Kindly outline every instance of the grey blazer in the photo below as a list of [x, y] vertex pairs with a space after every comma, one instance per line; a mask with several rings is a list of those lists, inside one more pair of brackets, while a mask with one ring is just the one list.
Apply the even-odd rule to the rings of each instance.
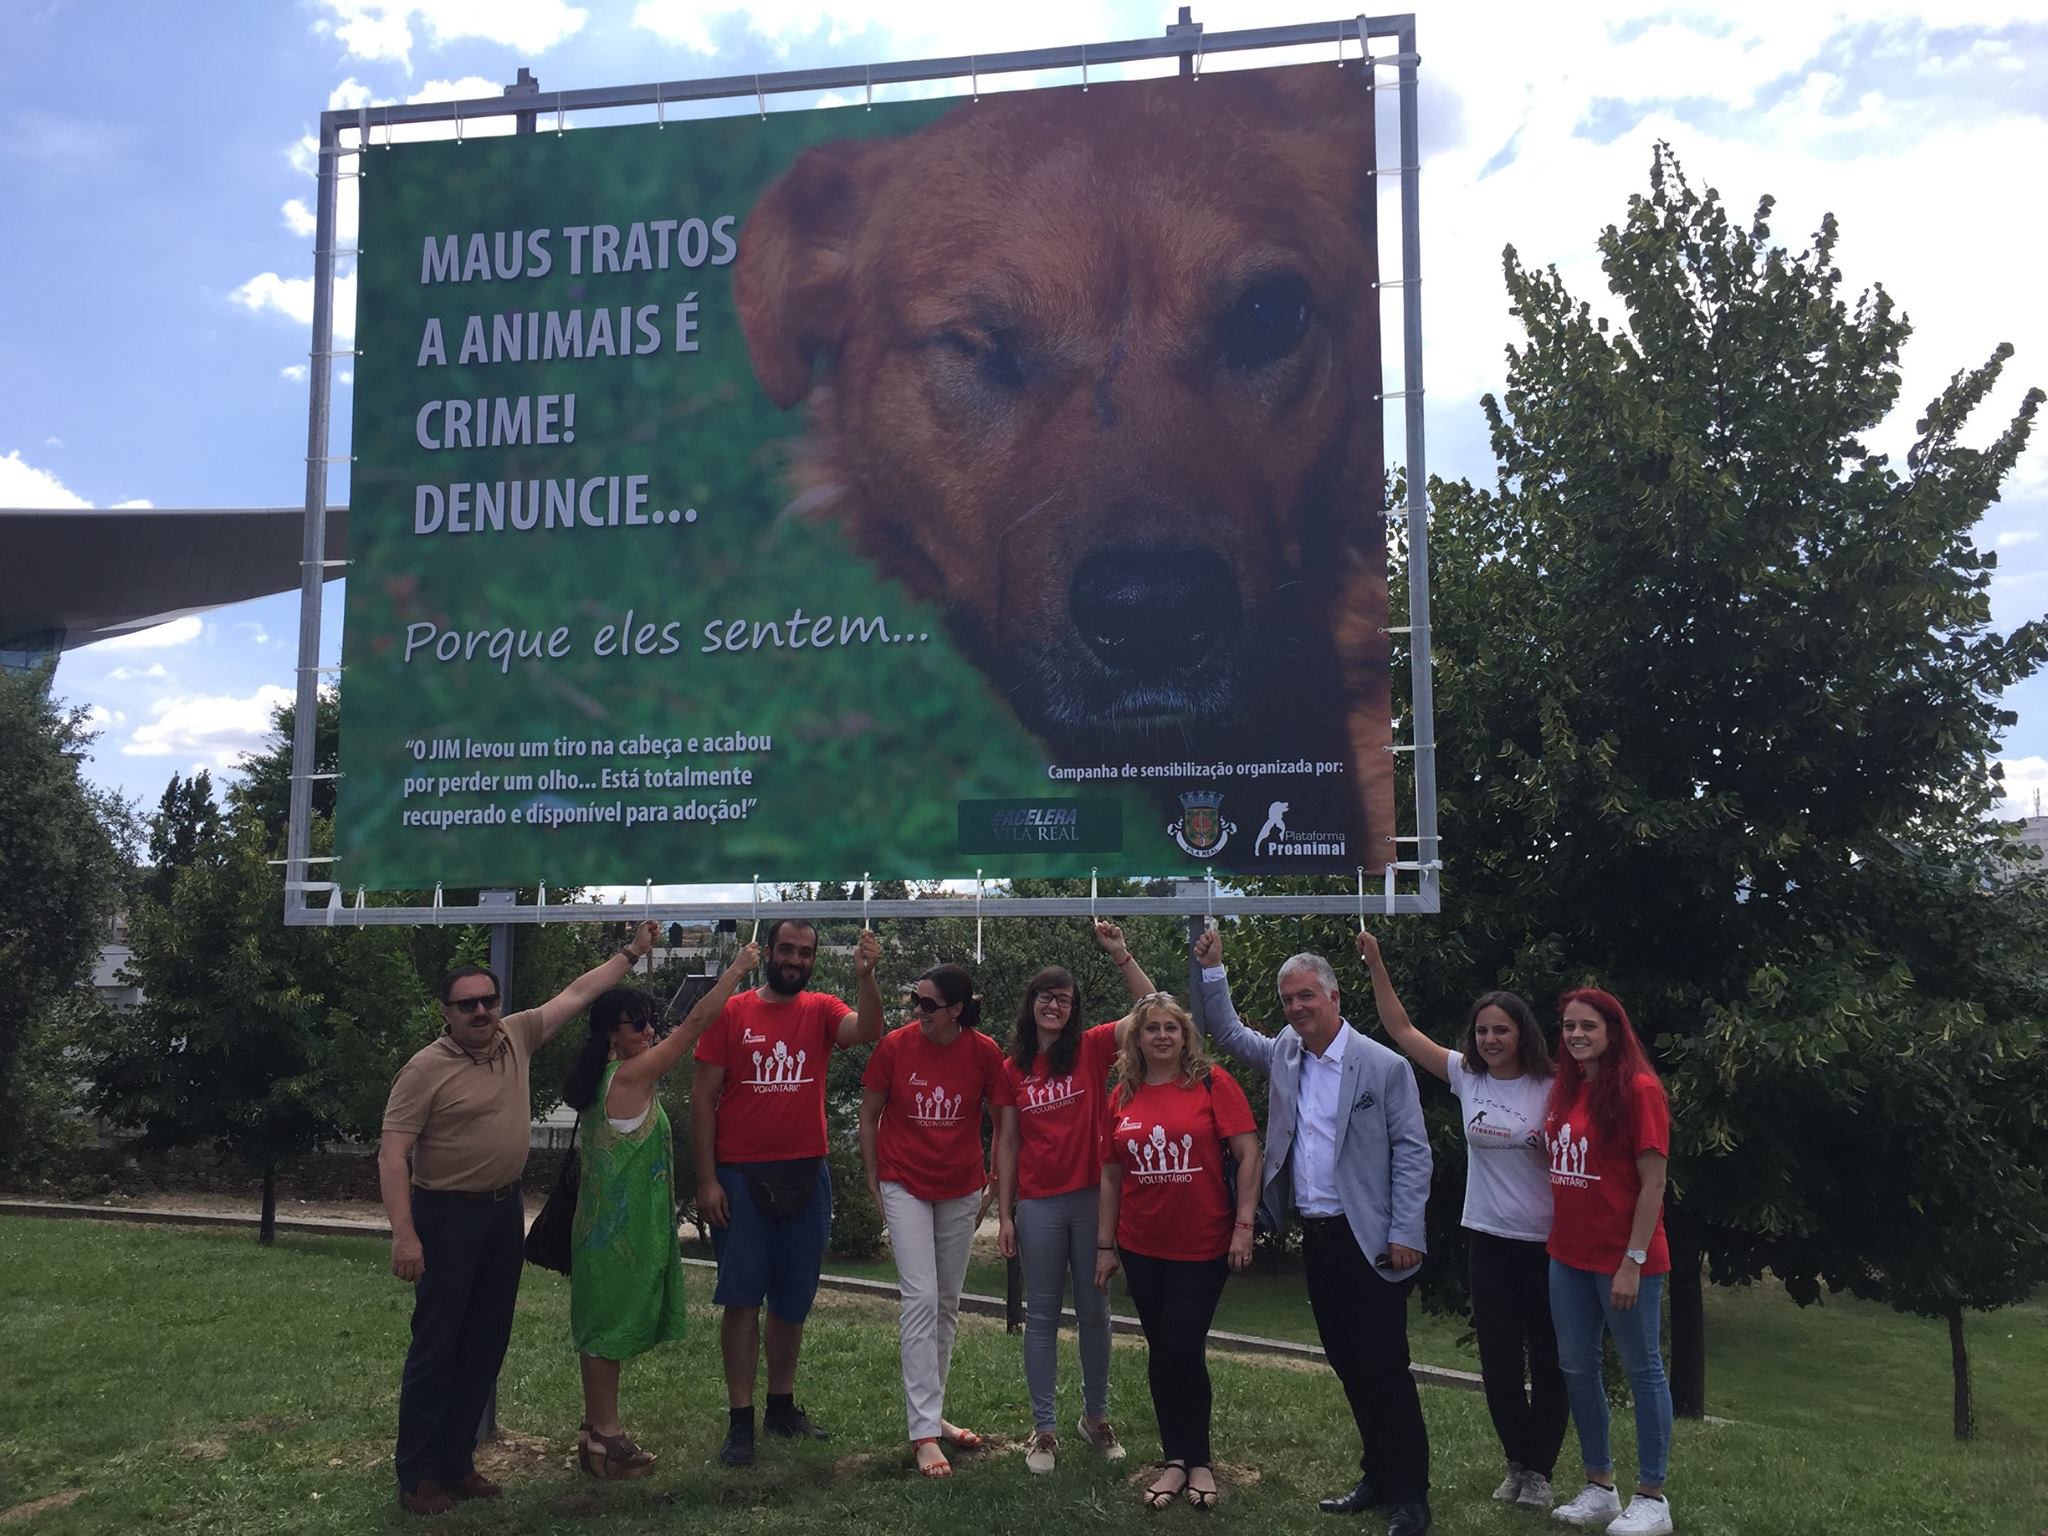
[[[1395, 1272], [1385, 1265], [1391, 1243], [1426, 1252], [1425, 1208], [1431, 1180], [1432, 1160], [1413, 1070], [1402, 1056], [1362, 1035], [1346, 1021], [1341, 1095], [1351, 1108], [1338, 1128], [1335, 1182], [1348, 1223], [1360, 1249], [1383, 1280], [1405, 1281], [1415, 1271]], [[1296, 1131], [1303, 1043], [1292, 1027], [1270, 1037], [1248, 1028], [1235, 1013], [1226, 976], [1201, 982], [1201, 1024], [1215, 1044], [1238, 1061], [1262, 1070], [1270, 1079], [1262, 1209], [1277, 1229], [1291, 1206], [1291, 1150]]]

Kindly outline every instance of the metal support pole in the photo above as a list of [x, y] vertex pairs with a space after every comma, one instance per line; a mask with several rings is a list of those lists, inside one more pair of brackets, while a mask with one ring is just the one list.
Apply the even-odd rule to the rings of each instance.
[[1424, 418], [1419, 188], [1420, 155], [1416, 35], [1413, 15], [1402, 18], [1396, 34], [1401, 57], [1398, 67], [1404, 369], [1403, 386], [1405, 414], [1411, 698], [1414, 727], [1414, 789], [1417, 813], [1419, 909], [1433, 913], [1441, 908], [1431, 637], [1427, 475]]
[[304, 891], [294, 887], [308, 880], [312, 779], [316, 748], [321, 610], [323, 593], [333, 326], [334, 253], [337, 218], [337, 161], [339, 130], [331, 113], [323, 117], [318, 140], [314, 293], [311, 342], [310, 397], [301, 570], [301, 601], [285, 873], [285, 921], [305, 906]]

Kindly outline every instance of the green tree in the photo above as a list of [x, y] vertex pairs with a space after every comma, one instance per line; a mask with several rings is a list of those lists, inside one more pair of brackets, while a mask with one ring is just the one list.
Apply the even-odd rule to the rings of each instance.
[[211, 775], [203, 767], [187, 779], [174, 773], [161, 796], [157, 810], [149, 820], [147, 849], [150, 867], [144, 872], [138, 886], [140, 894], [160, 903], [167, 901], [178, 870], [213, 853], [223, 825], [214, 799]]
[[58, 1047], [43, 1036], [51, 1011], [85, 983], [120, 896], [133, 837], [132, 816], [118, 798], [93, 789], [82, 776], [81, 761], [92, 738], [84, 709], [65, 709], [49, 696], [50, 670], [33, 673], [0, 671], [0, 871], [0, 1065], [0, 1173], [15, 1171], [36, 1160], [33, 1127], [52, 1125], [52, 1115], [25, 1105], [17, 1065], [32, 1039], [33, 1081], [47, 1090], [53, 1081], [50, 1052]]
[[[296, 703], [285, 703], [273, 710], [271, 735], [263, 750], [247, 755], [239, 766], [240, 780], [228, 790], [228, 805], [235, 814], [253, 816], [265, 829], [274, 847], [283, 844], [289, 818], [292, 764], [292, 743], [296, 719]], [[332, 775], [337, 771], [340, 726], [338, 690], [326, 689], [317, 695], [313, 773]], [[315, 779], [311, 786], [312, 816], [317, 820], [331, 820], [336, 802], [336, 786], [333, 777]]]
[[[1868, 442], [1896, 408], [1907, 321], [1881, 287], [1850, 296], [1833, 261], [1839, 232], [1830, 216], [1800, 253], [1773, 244], [1767, 198], [1744, 225], [1658, 146], [1645, 193], [1598, 239], [1614, 315], [1574, 298], [1557, 273], [1504, 258], [1509, 297], [1526, 339], [1509, 349], [1506, 390], [1483, 401], [1500, 473], [1493, 489], [1431, 482], [1438, 763], [1447, 922], [1399, 932], [1391, 945], [1415, 1015], [1447, 1037], [1477, 990], [1509, 985], [1543, 1005], [1565, 985], [1596, 978], [1624, 999], [1669, 1076], [1676, 1123], [1671, 1197], [1673, 1391], [1681, 1412], [1705, 1411], [1702, 1260], [1734, 1276], [1793, 1259], [1772, 1244], [1786, 1224], [1769, 1193], [1800, 1172], [1784, 1161], [1780, 1105], [1742, 1075], [1709, 1097], [1701, 1059], [1686, 1048], [1736, 1002], [1818, 1049], [1860, 992], [1840, 960], [1845, 943], [1890, 957], [1907, 948], [1911, 916], [1885, 897], [1891, 848], [1939, 865], [1971, 861], [1983, 839], [2005, 690], [2048, 658], [2048, 626], [1994, 632], [1986, 593], [1995, 559], [1971, 535], [2026, 443], [2040, 391], [1980, 448], [1963, 441], [1974, 411], [2000, 377], [2011, 349], [1956, 377], [1926, 409], [1901, 468]], [[1921, 1003], [1977, 1008], [1963, 977], [1935, 971], [1914, 979]], [[1837, 1053], [1804, 1091], [1852, 1107], [1862, 1087]], [[1838, 1239], [1874, 1255], [1897, 1236], [1844, 1209]]]

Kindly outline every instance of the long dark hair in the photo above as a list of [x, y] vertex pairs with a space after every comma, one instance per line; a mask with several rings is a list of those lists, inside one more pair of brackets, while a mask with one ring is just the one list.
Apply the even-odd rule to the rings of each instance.
[[588, 1034], [566, 1077], [562, 1091], [563, 1101], [581, 1113], [594, 1102], [610, 1055], [612, 1034], [620, 1024], [645, 1017], [653, 1020], [660, 1012], [658, 1001], [649, 993], [633, 987], [613, 987], [601, 993], [590, 1006]]
[[959, 1023], [962, 1029], [975, 1029], [981, 1020], [981, 1000], [976, 996], [974, 978], [966, 968], [957, 964], [945, 963], [928, 970], [917, 979], [931, 982], [945, 1005], [960, 1004]]
[[1479, 1014], [1488, 1007], [1495, 1007], [1507, 1014], [1516, 1026], [1518, 1061], [1523, 1074], [1533, 1078], [1546, 1080], [1553, 1075], [1554, 1067], [1543, 1033], [1528, 1003], [1518, 995], [1502, 989], [1481, 994], [1471, 1005], [1460, 1050], [1467, 1073], [1482, 1074], [1488, 1070], [1477, 1049], [1476, 1025]]
[[[1597, 988], [1580, 988], [1563, 992], [1558, 1003], [1560, 1014], [1572, 1003], [1581, 1003], [1599, 1014], [1607, 1026], [1608, 1044], [1587, 1096], [1589, 1114], [1604, 1138], [1622, 1135], [1635, 1104], [1639, 1079], [1647, 1074], [1662, 1092], [1661, 1083], [1620, 1000], [1611, 994]], [[1578, 1096], [1586, 1077], [1579, 1063], [1569, 1052], [1561, 1050], [1548, 1102], [1547, 1119], [1553, 1129]]]
[[1015, 1024], [1011, 1055], [1021, 1074], [1030, 1077], [1040, 1048], [1035, 1017], [1035, 1003], [1041, 993], [1064, 989], [1072, 995], [1072, 1003], [1065, 1024], [1047, 1053], [1047, 1076], [1064, 1078], [1074, 1070], [1085, 1025], [1082, 994], [1077, 980], [1064, 967], [1052, 966], [1041, 969], [1027, 983]]

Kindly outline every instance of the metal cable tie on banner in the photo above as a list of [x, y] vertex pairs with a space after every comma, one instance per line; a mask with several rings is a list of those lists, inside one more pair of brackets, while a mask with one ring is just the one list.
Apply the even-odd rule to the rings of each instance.
[[[540, 880], [537, 884], [537, 908], [544, 912], [547, 904], [545, 882]], [[542, 921], [541, 926], [546, 927], [546, 922]]]
[[303, 560], [299, 562], [302, 568], [310, 566], [316, 566], [322, 568], [347, 567], [354, 563], [353, 559], [344, 558], [342, 559], [310, 561]]
[[971, 99], [978, 102], [978, 63], [975, 55], [970, 55], [970, 71]]
[[872, 66], [869, 64], [864, 66], [865, 88], [865, 110], [872, 112]]
[[366, 909], [366, 896], [365, 889], [359, 886], [356, 890], [354, 909], [359, 912]]
[[328, 464], [339, 463], [355, 463], [355, 455], [329, 455], [327, 456], [308, 456], [307, 462]]
[[1199, 80], [1202, 75], [1202, 69], [1205, 34], [1198, 30], [1192, 65], [1191, 78]]
[[269, 859], [264, 862], [271, 866], [286, 866], [296, 864], [330, 864], [340, 862], [340, 855], [322, 856], [307, 855], [295, 859], [291, 858]]
[[1389, 862], [1385, 867], [1385, 915], [1390, 916], [1394, 915], [1396, 908], [1396, 872], [1398, 865]]
[[975, 945], [974, 956], [977, 967], [984, 961], [981, 905], [983, 891], [982, 870], [978, 867], [976, 871], [975, 896]]
[[313, 351], [308, 354], [310, 359], [331, 359], [335, 357], [359, 357], [365, 354], [360, 350], [352, 348], [333, 348], [322, 351]]
[[[328, 772], [326, 773], [310, 773], [303, 776], [304, 781], [310, 782], [317, 781], [336, 781], [346, 776], [339, 772]], [[295, 775], [291, 777], [300, 777]]]
[[339, 663], [330, 665], [300, 666], [294, 670], [301, 672], [323, 673], [328, 672], [339, 674], [344, 670]]
[[657, 110], [657, 123], [658, 129], [665, 129], [665, 105], [662, 83], [657, 83], [655, 87], [655, 94]]
[[1429, 751], [1434, 752], [1434, 743], [1421, 744], [1395, 745], [1383, 749], [1395, 753]]
[[757, 96], [757, 105], [760, 116], [764, 122], [766, 117], [765, 100], [765, 94], [762, 87], [760, 74], [754, 76]]
[[1418, 388], [1413, 390], [1407, 389], [1394, 390], [1384, 392], [1379, 398], [1386, 400], [1417, 398], [1423, 397], [1424, 389]]
[[872, 884], [869, 873], [864, 871], [862, 877], [862, 927], [864, 933], [869, 930], [869, 904], [872, 897]]
[[[644, 917], [646, 921], [653, 922], [652, 881], [650, 876], [645, 882], [644, 891]], [[652, 968], [651, 955], [650, 957], [650, 972]]]
[[461, 112], [461, 105], [458, 99], [454, 104], [454, 119], [456, 131], [455, 142], [460, 146], [464, 141], [464, 127]]
[[1427, 835], [1395, 836], [1390, 840], [1400, 843], [1440, 842], [1442, 838], [1437, 833]]
[[1213, 872], [1208, 872], [1206, 879], [1205, 927], [1212, 932], [1216, 927], [1214, 904], [1216, 888], [1216, 878]]
[[750, 930], [749, 944], [755, 942], [758, 937], [759, 919], [759, 876], [757, 871], [753, 876], [751, 883], [752, 924]]
[[1083, 43], [1081, 51], [1082, 90], [1085, 94], [1089, 88], [1089, 69], [1087, 57], [1087, 47]]
[[1423, 280], [1419, 277], [1396, 279], [1380, 279], [1373, 285], [1380, 288], [1404, 288], [1414, 286], [1418, 288]]
[[1097, 881], [1097, 871], [1094, 867], [1090, 870], [1089, 918], [1092, 926], [1097, 920], [1097, 914], [1096, 910], [1098, 890]]
[[444, 904], [442, 883], [437, 881], [434, 888], [431, 908], [435, 915], [434, 921], [438, 924], [446, 921], [442, 914]]
[[325, 913], [326, 926], [331, 928], [335, 925], [337, 913], [342, 910], [343, 902], [341, 888], [336, 884], [331, 887]]
[[1362, 866], [1356, 866], [1358, 903], [1358, 929], [1362, 935], [1365, 931], [1365, 897], [1363, 881], [1364, 877], [1364, 871]]
[[1336, 62], [1339, 69], [1343, 68], [1346, 62], [1343, 55], [1344, 23], [1340, 20], [1335, 24], [1336, 40]]
[[565, 131], [565, 119], [563, 103], [563, 93], [558, 90], [557, 95], [557, 137], [562, 136]]

